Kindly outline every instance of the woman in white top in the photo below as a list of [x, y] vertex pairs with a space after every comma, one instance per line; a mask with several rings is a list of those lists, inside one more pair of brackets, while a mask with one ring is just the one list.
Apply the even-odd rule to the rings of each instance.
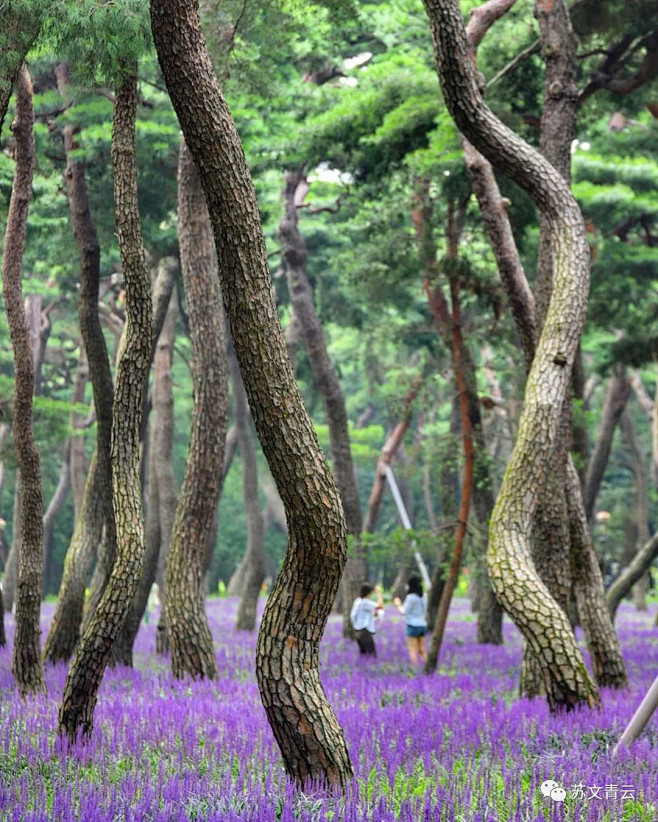
[[376, 656], [376, 650], [374, 640], [377, 624], [383, 613], [383, 601], [380, 587], [375, 585], [374, 590], [377, 596], [377, 602], [371, 601], [370, 596], [374, 588], [366, 582], [360, 588], [360, 596], [356, 598], [351, 609], [350, 617], [361, 655]]
[[427, 631], [427, 625], [425, 616], [427, 605], [426, 598], [422, 588], [422, 583], [419, 577], [413, 575], [408, 582], [408, 591], [403, 604], [398, 597], [394, 598], [394, 603], [401, 614], [405, 615], [406, 625], [406, 632], [409, 655], [412, 664], [416, 665], [419, 658], [423, 663], [426, 657], [425, 646], [425, 635]]

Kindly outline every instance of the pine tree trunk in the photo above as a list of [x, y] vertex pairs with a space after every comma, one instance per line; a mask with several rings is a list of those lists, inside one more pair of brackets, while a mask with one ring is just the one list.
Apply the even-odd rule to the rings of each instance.
[[432, 31], [437, 69], [447, 106], [460, 129], [479, 151], [524, 189], [547, 216], [552, 234], [556, 271], [552, 297], [527, 384], [517, 440], [491, 519], [488, 566], [494, 592], [539, 657], [550, 708], [570, 707], [582, 702], [592, 705], [599, 703], [598, 691], [589, 676], [565, 613], [558, 607], [532, 566], [529, 547], [531, 523], [537, 504], [537, 489], [542, 486], [559, 425], [560, 416], [570, 383], [571, 369], [585, 317], [589, 276], [589, 250], [583, 219], [567, 183], [557, 175], [550, 164], [496, 118], [483, 102], [469, 58], [463, 23], [456, 0], [424, 0]]
[[16, 82], [16, 115], [12, 127], [15, 139], [15, 168], [5, 236], [2, 274], [3, 296], [14, 356], [14, 384], [12, 418], [13, 435], [20, 474], [20, 543], [16, 600], [16, 625], [12, 669], [21, 695], [45, 690], [40, 649], [40, 612], [43, 566], [43, 507], [39, 455], [35, 444], [32, 420], [32, 405], [35, 377], [32, 344], [22, 296], [22, 263], [35, 162], [33, 94], [31, 81], [27, 68], [22, 67]]
[[609, 382], [597, 436], [595, 448], [588, 465], [583, 494], [583, 499], [587, 520], [591, 523], [599, 490], [605, 473], [612, 447], [615, 430], [627, 405], [631, 389], [631, 383], [623, 366], [616, 366]]
[[52, 563], [52, 547], [53, 531], [56, 519], [65, 503], [71, 488], [70, 479], [70, 439], [65, 442], [65, 451], [57, 485], [44, 514], [43, 521], [43, 596], [48, 593]]
[[2, 44], [2, 53], [0, 59], [0, 134], [12, 94], [26, 56], [37, 37], [41, 24], [41, 11], [38, 4], [30, 4], [12, 3], [6, 5], [3, 9], [0, 25], [0, 37]]
[[178, 221], [181, 264], [192, 347], [192, 368], [194, 388], [194, 405], [186, 471], [180, 492], [166, 574], [166, 606], [170, 630], [173, 675], [177, 678], [188, 676], [216, 679], [218, 674], [212, 639], [205, 610], [205, 591], [204, 582], [210, 537], [224, 478], [224, 458], [227, 435], [228, 403], [228, 383], [225, 321], [210, 219], [198, 172], [184, 138], [180, 146], [178, 176]]
[[275, 306], [257, 201], [238, 135], [215, 76], [200, 28], [197, 3], [180, 0], [151, 0], [152, 32], [167, 87], [200, 176], [214, 229], [221, 284], [231, 332], [256, 430], [287, 513], [289, 540], [283, 566], [268, 599], [259, 634], [257, 653], [257, 676], [262, 699], [289, 774], [300, 783], [309, 778], [333, 784], [344, 784], [353, 773], [343, 734], [319, 680], [319, 645], [346, 559], [346, 532], [340, 499], [293, 376]]
[[[104, 551], [99, 550], [97, 567], [86, 612], [89, 616], [94, 612], [114, 563], [116, 552], [116, 539], [115, 520], [112, 505], [112, 487], [110, 455], [112, 430], [113, 385], [107, 349], [98, 314], [100, 267], [100, 249], [97, 232], [91, 215], [85, 181], [85, 163], [77, 158], [75, 152], [79, 148], [74, 125], [65, 125], [64, 130], [64, 145], [67, 161], [65, 180], [73, 230], [80, 257], [81, 273], [78, 308], [81, 333], [87, 356], [97, 423], [97, 464], [100, 499], [104, 509], [104, 524], [105, 528]], [[65, 62], [55, 67], [58, 89], [63, 97], [70, 92], [69, 68]]]
[[238, 435], [242, 467], [243, 491], [247, 523], [247, 548], [244, 559], [244, 579], [240, 596], [236, 625], [237, 630], [254, 630], [256, 623], [256, 615], [258, 599], [266, 571], [265, 564], [264, 523], [258, 495], [258, 476], [256, 452], [252, 438], [249, 409], [239, 369], [235, 355], [231, 352], [229, 356], [229, 365], [233, 389], [233, 416]]
[[347, 415], [343, 393], [327, 348], [324, 332], [314, 304], [312, 291], [307, 272], [307, 248], [298, 224], [298, 214], [308, 188], [308, 183], [301, 168], [295, 172], [287, 172], [283, 193], [284, 214], [279, 225], [279, 238], [281, 243], [283, 263], [295, 319], [301, 328], [316, 388], [321, 395], [329, 430], [330, 446], [334, 474], [342, 502], [348, 534], [354, 539], [343, 574], [343, 636], [354, 637], [350, 619], [350, 610], [362, 584], [367, 580], [368, 570], [366, 553], [360, 540], [363, 522], [350, 445]]
[[97, 608], [78, 646], [65, 686], [59, 717], [59, 731], [73, 741], [79, 732], [86, 737], [91, 731], [98, 690], [115, 641], [127, 615], [141, 574], [144, 549], [144, 530], [141, 491], [138, 474], [140, 430], [143, 396], [151, 360], [152, 342], [152, 316], [149, 277], [146, 268], [138, 209], [137, 174], [135, 164], [135, 123], [137, 92], [136, 73], [124, 77], [116, 92], [111, 152], [114, 171], [115, 220], [125, 283], [127, 322], [126, 342], [117, 370], [113, 425], [112, 454], [113, 501], [116, 514], [117, 556], [113, 571]]
[[[6, 471], [5, 464], [1, 457], [2, 457], [4, 441], [9, 431], [9, 427], [7, 423], [0, 423], [0, 517], [2, 514], [2, 500]], [[0, 587], [0, 647], [4, 647], [6, 643], [6, 639], [4, 623], [4, 607], [2, 587]], [[7, 547], [4, 533], [4, 525], [0, 529], [0, 550], [2, 554], [3, 565], [8, 557]]]
[[[174, 403], [172, 373], [173, 353], [178, 312], [178, 298], [175, 290], [171, 295], [166, 319], [156, 345], [154, 360], [153, 405], [153, 418], [157, 423], [156, 428], [155, 449], [151, 451], [151, 459], [155, 459], [157, 479], [160, 523], [160, 547], [156, 577], [158, 581], [161, 601], [166, 601], [165, 568], [171, 540], [176, 504], [173, 469]], [[165, 606], [160, 611], [160, 615], [156, 631], [156, 653], [167, 654], [170, 648]]]
[[[649, 486], [644, 453], [638, 448], [635, 426], [632, 418], [627, 409], [621, 417], [620, 424], [623, 439], [630, 458], [631, 468], [634, 479], [634, 494], [635, 498], [634, 511], [636, 526], [636, 535], [637, 541], [634, 547], [633, 556], [641, 545], [646, 543], [649, 538]], [[644, 574], [635, 585], [633, 591], [633, 601], [638, 611], [647, 611], [646, 595], [648, 590], [648, 574]]]
[[[84, 431], [80, 428], [83, 421], [81, 415], [76, 411], [72, 411], [70, 418], [71, 425], [73, 432], [70, 438], [70, 469], [74, 511], [74, 521], [77, 522], [82, 506], [84, 495], [87, 474], [85, 458], [85, 440]], [[74, 406], [84, 403], [86, 387], [89, 375], [89, 369], [84, 344], [80, 340], [80, 352], [72, 394], [71, 401]]]
[[98, 468], [96, 452], [94, 452], [90, 465], [81, 508], [66, 556], [62, 578], [54, 613], [44, 648], [44, 659], [51, 662], [70, 659], [80, 638], [85, 592], [94, 555], [102, 538], [105, 516], [105, 511], [100, 494], [101, 483]]
[[[145, 548], [141, 576], [126, 619], [113, 648], [112, 662], [133, 666], [133, 646], [145, 611], [152, 586], [157, 577], [158, 563], [170, 540], [175, 506], [171, 460], [173, 441], [173, 398], [171, 369], [178, 308], [177, 293], [168, 285], [167, 280], [173, 285], [174, 276], [172, 266], [160, 265], [154, 286], [154, 295], [161, 293], [168, 307], [157, 338], [154, 329], [155, 351], [153, 359], [154, 373], [152, 392], [152, 414], [148, 432], [148, 502], [145, 520]], [[165, 619], [161, 616], [156, 632], [156, 652], [165, 653], [168, 648], [161, 643], [167, 635]], [[163, 512], [162, 486], [167, 490], [168, 508]], [[161, 602], [163, 600], [163, 586], [158, 582]]]

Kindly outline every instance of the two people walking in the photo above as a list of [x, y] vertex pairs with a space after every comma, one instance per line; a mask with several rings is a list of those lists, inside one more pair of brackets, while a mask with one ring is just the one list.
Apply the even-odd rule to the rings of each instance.
[[[351, 622], [355, 632], [360, 654], [368, 656], [376, 656], [374, 636], [381, 624], [384, 612], [383, 600], [380, 587], [364, 583], [361, 587], [360, 593], [353, 603], [350, 615]], [[396, 596], [394, 603], [400, 613], [405, 617], [408, 652], [412, 664], [416, 665], [419, 659], [424, 662], [426, 657], [425, 650], [425, 637], [427, 626], [425, 615], [427, 604], [420, 577], [412, 576], [407, 584], [408, 591], [403, 602]], [[376, 596], [376, 602], [370, 598], [373, 592]]]

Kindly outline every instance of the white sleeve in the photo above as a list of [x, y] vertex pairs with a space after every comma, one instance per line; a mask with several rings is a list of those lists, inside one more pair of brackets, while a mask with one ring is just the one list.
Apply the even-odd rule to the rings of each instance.
[[404, 600], [402, 607], [402, 614], [406, 616], [408, 613], [411, 607], [412, 603], [410, 595], [407, 595]]
[[350, 621], [354, 628], [354, 622], [358, 613], [360, 600], [357, 598], [354, 602], [351, 609], [350, 616]]

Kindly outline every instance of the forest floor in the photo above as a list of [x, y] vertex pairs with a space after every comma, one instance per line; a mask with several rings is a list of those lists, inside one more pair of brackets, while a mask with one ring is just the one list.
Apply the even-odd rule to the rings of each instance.
[[[19, 822], [125, 822], [178, 822], [196, 820], [307, 820], [486, 822], [655, 822], [658, 818], [658, 716], [631, 750], [612, 763], [610, 749], [658, 671], [658, 629], [653, 627], [656, 605], [642, 615], [624, 603], [618, 617], [619, 632], [632, 683], [629, 693], [603, 692], [604, 709], [551, 717], [543, 700], [527, 701], [516, 698], [522, 651], [521, 639], [513, 625], [505, 624], [505, 646], [498, 648], [475, 645], [473, 618], [464, 599], [454, 603], [438, 673], [430, 678], [412, 671], [407, 662], [402, 618], [389, 614], [377, 638], [377, 661], [359, 661], [356, 646], [341, 639], [340, 619], [332, 616], [321, 649], [321, 676], [329, 698], [344, 729], [357, 775], [346, 797], [330, 797], [313, 790], [295, 795], [286, 783], [280, 756], [260, 703], [254, 675], [255, 635], [239, 635], [233, 630], [237, 600], [209, 600], [209, 614], [220, 672], [219, 682], [182, 683], [173, 681], [166, 659], [154, 656], [155, 622], [142, 626], [137, 642], [134, 669], [108, 670], [101, 688], [92, 743], [64, 755], [56, 749], [55, 728], [67, 666], [47, 667], [47, 695], [20, 701], [11, 674], [12, 617], [6, 618], [10, 643], [0, 651], [0, 820]], [[541, 786], [550, 779], [567, 792], [563, 803], [543, 794]], [[52, 614], [52, 604], [43, 608], [44, 632]]]

